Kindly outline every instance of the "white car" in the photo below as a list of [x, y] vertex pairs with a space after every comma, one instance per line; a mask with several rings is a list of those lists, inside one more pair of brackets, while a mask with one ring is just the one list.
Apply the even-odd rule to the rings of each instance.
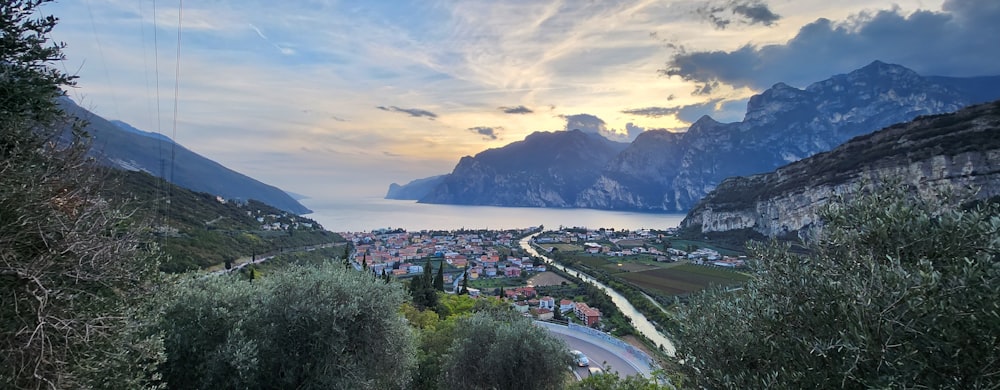
[[574, 359], [574, 363], [579, 367], [585, 367], [589, 366], [589, 360], [585, 354], [580, 351], [576, 350], [571, 350], [570, 352]]

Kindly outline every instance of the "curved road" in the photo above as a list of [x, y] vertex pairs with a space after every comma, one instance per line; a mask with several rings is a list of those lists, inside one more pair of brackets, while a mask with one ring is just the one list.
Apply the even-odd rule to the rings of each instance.
[[[573, 335], [551, 332], [552, 335], [565, 341], [570, 349], [578, 350], [584, 353], [588, 358], [592, 367], [596, 367], [604, 369], [606, 365], [609, 372], [618, 372], [619, 376], [623, 377], [640, 373], [634, 368], [627, 361], [599, 345]], [[590, 375], [588, 367], [578, 367], [574, 369], [581, 378], [585, 378]]]
[[[648, 378], [651, 374], [651, 369], [644, 363], [628, 354], [622, 348], [590, 335], [572, 330], [564, 326], [542, 322], [535, 322], [539, 326], [543, 326], [555, 337], [565, 341], [569, 348], [581, 351], [588, 357], [591, 367], [608, 368], [608, 372], [616, 372], [622, 377], [639, 374]], [[584, 378], [590, 375], [589, 369], [585, 367], [576, 367], [575, 371], [579, 377]]]

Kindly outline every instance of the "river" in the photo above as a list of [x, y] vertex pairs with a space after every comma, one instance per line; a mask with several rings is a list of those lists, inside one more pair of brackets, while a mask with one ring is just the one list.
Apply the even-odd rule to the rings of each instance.
[[587, 282], [596, 286], [606, 292], [618, 308], [632, 323], [641, 334], [658, 345], [660, 345], [669, 356], [675, 356], [675, 348], [672, 342], [665, 336], [655, 329], [657, 328], [623, 296], [614, 290], [598, 281], [592, 277], [575, 269], [556, 264], [553, 260], [540, 254], [531, 244], [531, 240], [540, 233], [536, 233], [523, 238], [520, 242], [520, 246], [531, 255], [540, 257], [547, 263], [563, 271], [574, 275]]

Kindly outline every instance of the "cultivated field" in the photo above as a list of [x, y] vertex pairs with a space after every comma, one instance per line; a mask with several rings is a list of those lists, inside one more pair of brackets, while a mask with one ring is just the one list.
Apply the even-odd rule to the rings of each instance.
[[571, 283], [570, 281], [564, 278], [553, 272], [543, 272], [531, 277], [527, 282], [527, 285], [534, 286], [541, 286], [560, 285], [564, 282]]
[[670, 268], [662, 268], [639, 272], [632, 272], [617, 274], [616, 276], [644, 289], [659, 291], [668, 295], [682, 295], [701, 290], [711, 285], [733, 285], [741, 283], [747, 279], [745, 275], [727, 270], [704, 266], [686, 264]]

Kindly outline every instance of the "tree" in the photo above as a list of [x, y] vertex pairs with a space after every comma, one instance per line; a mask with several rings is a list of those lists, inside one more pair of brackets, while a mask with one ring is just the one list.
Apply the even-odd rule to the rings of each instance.
[[681, 312], [678, 356], [684, 358], [691, 378], [701, 386], [719, 388], [834, 388], [994, 388], [1000, 385], [1000, 309], [996, 304], [1000, 299], [1000, 207], [996, 203], [962, 207], [960, 199], [945, 192], [917, 195], [917, 190], [891, 182], [878, 189], [855, 192], [853, 200], [834, 202], [820, 213], [826, 227], [808, 243], [808, 255], [790, 254], [788, 245], [754, 245], [751, 254], [761, 260], [754, 265], [755, 276], [739, 291], [730, 293], [716, 288], [694, 298]]
[[48, 35], [58, 22], [54, 16], [36, 16], [37, 10], [50, 0], [9, 0], [0, 5], [0, 292], [0, 388], [146, 388], [161, 357], [160, 342], [149, 330], [149, 315], [144, 304], [156, 282], [158, 261], [155, 246], [146, 242], [146, 223], [135, 220], [121, 200], [102, 193], [109, 185], [106, 171], [101, 170], [86, 155], [89, 147], [83, 123], [67, 117], [57, 104], [65, 88], [73, 85], [74, 77], [62, 73], [53, 64], [62, 59], [63, 44], [50, 42]]
[[167, 292], [163, 300], [163, 316], [160, 322], [168, 359], [160, 369], [169, 388], [200, 389], [231, 388], [262, 389], [285, 388], [405, 388], [410, 380], [410, 370], [415, 364], [416, 355], [413, 334], [397, 310], [405, 300], [405, 294], [398, 284], [386, 284], [372, 280], [370, 275], [342, 269], [339, 265], [326, 263], [315, 267], [294, 266], [271, 273], [251, 283], [234, 277], [199, 277], [182, 280]]
[[467, 268], [466, 266], [466, 270], [463, 272], [462, 277], [462, 281], [461, 288], [458, 293], [458, 294], [463, 295], [468, 295], [468, 285], [469, 273]]
[[[443, 272], [444, 264], [442, 261], [439, 265], [434, 281], [434, 289], [438, 291], [444, 291], [444, 281]], [[429, 260], [427, 264], [430, 264]]]
[[512, 311], [486, 310], [458, 320], [449, 350], [442, 363], [443, 376], [441, 382], [446, 389], [494, 389], [501, 388], [524, 389], [562, 389], [566, 381], [566, 367], [573, 363], [565, 343], [552, 336], [544, 329], [533, 325], [531, 321]]

